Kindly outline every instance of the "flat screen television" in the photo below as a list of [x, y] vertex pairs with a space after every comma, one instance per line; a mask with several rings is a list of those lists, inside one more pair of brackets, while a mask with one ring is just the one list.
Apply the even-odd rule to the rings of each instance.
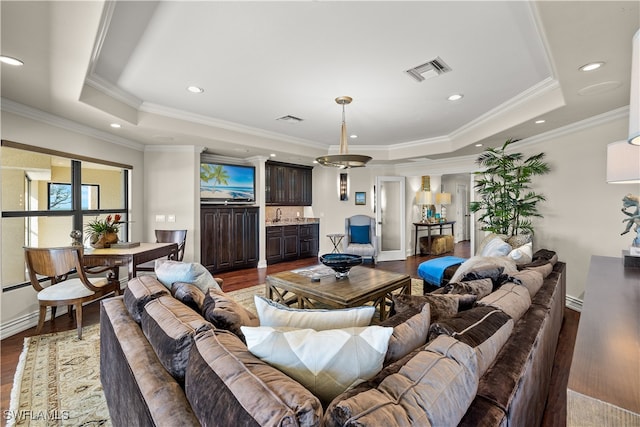
[[250, 166], [207, 162], [203, 161], [200, 165], [200, 197], [202, 203], [220, 204], [237, 203], [255, 203], [255, 166]]

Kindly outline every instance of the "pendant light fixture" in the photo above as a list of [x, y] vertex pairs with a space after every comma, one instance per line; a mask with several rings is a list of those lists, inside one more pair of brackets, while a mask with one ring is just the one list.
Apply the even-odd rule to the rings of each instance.
[[342, 106], [342, 120], [339, 153], [338, 155], [329, 155], [318, 157], [315, 161], [324, 166], [328, 166], [344, 168], [364, 167], [372, 158], [364, 155], [350, 154], [348, 152], [347, 133], [345, 115], [345, 105], [352, 103], [352, 98], [347, 96], [342, 96], [335, 99], [336, 103]]

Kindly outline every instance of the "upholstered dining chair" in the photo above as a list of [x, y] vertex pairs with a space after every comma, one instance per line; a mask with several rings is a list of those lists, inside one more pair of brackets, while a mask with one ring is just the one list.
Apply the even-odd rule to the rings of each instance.
[[[187, 230], [167, 230], [155, 229], [156, 243], [178, 243], [178, 248], [176, 254], [168, 259], [177, 261], [182, 261], [184, 257], [185, 247], [186, 242]], [[136, 267], [136, 271], [149, 271], [153, 272], [155, 267], [155, 261], [151, 261], [141, 264]]]
[[[75, 307], [78, 339], [82, 339], [82, 311], [83, 303], [91, 302], [112, 293], [116, 295], [120, 295], [120, 284], [116, 278], [88, 277], [83, 266], [82, 253], [82, 247], [70, 247], [42, 248], [25, 247], [25, 258], [31, 285], [36, 290], [39, 307], [39, 318], [36, 333], [40, 333], [43, 327], [47, 311], [47, 307], [51, 307], [51, 320], [55, 319], [56, 307], [67, 305], [70, 317]], [[50, 281], [49, 286], [42, 286], [45, 281]], [[77, 273], [77, 277], [70, 276]]]
[[365, 258], [370, 258], [373, 264], [377, 264], [378, 244], [377, 240], [375, 218], [364, 215], [355, 215], [345, 219], [345, 236], [343, 240], [343, 252], [347, 254], [359, 255]]

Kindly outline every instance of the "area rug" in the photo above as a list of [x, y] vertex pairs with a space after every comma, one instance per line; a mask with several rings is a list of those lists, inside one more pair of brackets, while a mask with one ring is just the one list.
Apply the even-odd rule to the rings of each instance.
[[[82, 340], [78, 340], [76, 330], [25, 338], [23, 350], [17, 366], [11, 396], [10, 410], [3, 414], [9, 426], [49, 427], [54, 426], [112, 426], [100, 380], [100, 347], [99, 324], [84, 327]], [[229, 296], [255, 313], [254, 295], [265, 296], [265, 285], [261, 284], [240, 290], [228, 292]], [[412, 279], [412, 294], [422, 294], [422, 279]]]
[[107, 407], [100, 380], [99, 359], [99, 324], [83, 327], [83, 340], [78, 340], [76, 330], [30, 337], [25, 338], [23, 351], [20, 357], [14, 379], [9, 412], [4, 414], [8, 426], [111, 426]]

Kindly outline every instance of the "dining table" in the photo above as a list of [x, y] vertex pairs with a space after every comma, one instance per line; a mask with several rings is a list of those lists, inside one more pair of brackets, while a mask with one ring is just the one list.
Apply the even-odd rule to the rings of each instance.
[[137, 275], [137, 266], [146, 262], [155, 260], [161, 258], [174, 256], [179, 246], [175, 243], [145, 243], [141, 242], [139, 245], [131, 247], [88, 248], [84, 248], [83, 255], [83, 260], [85, 268], [92, 270], [98, 269], [101, 271], [111, 270], [114, 277], [119, 278], [119, 267], [126, 267], [128, 271], [128, 279], [131, 279]]

